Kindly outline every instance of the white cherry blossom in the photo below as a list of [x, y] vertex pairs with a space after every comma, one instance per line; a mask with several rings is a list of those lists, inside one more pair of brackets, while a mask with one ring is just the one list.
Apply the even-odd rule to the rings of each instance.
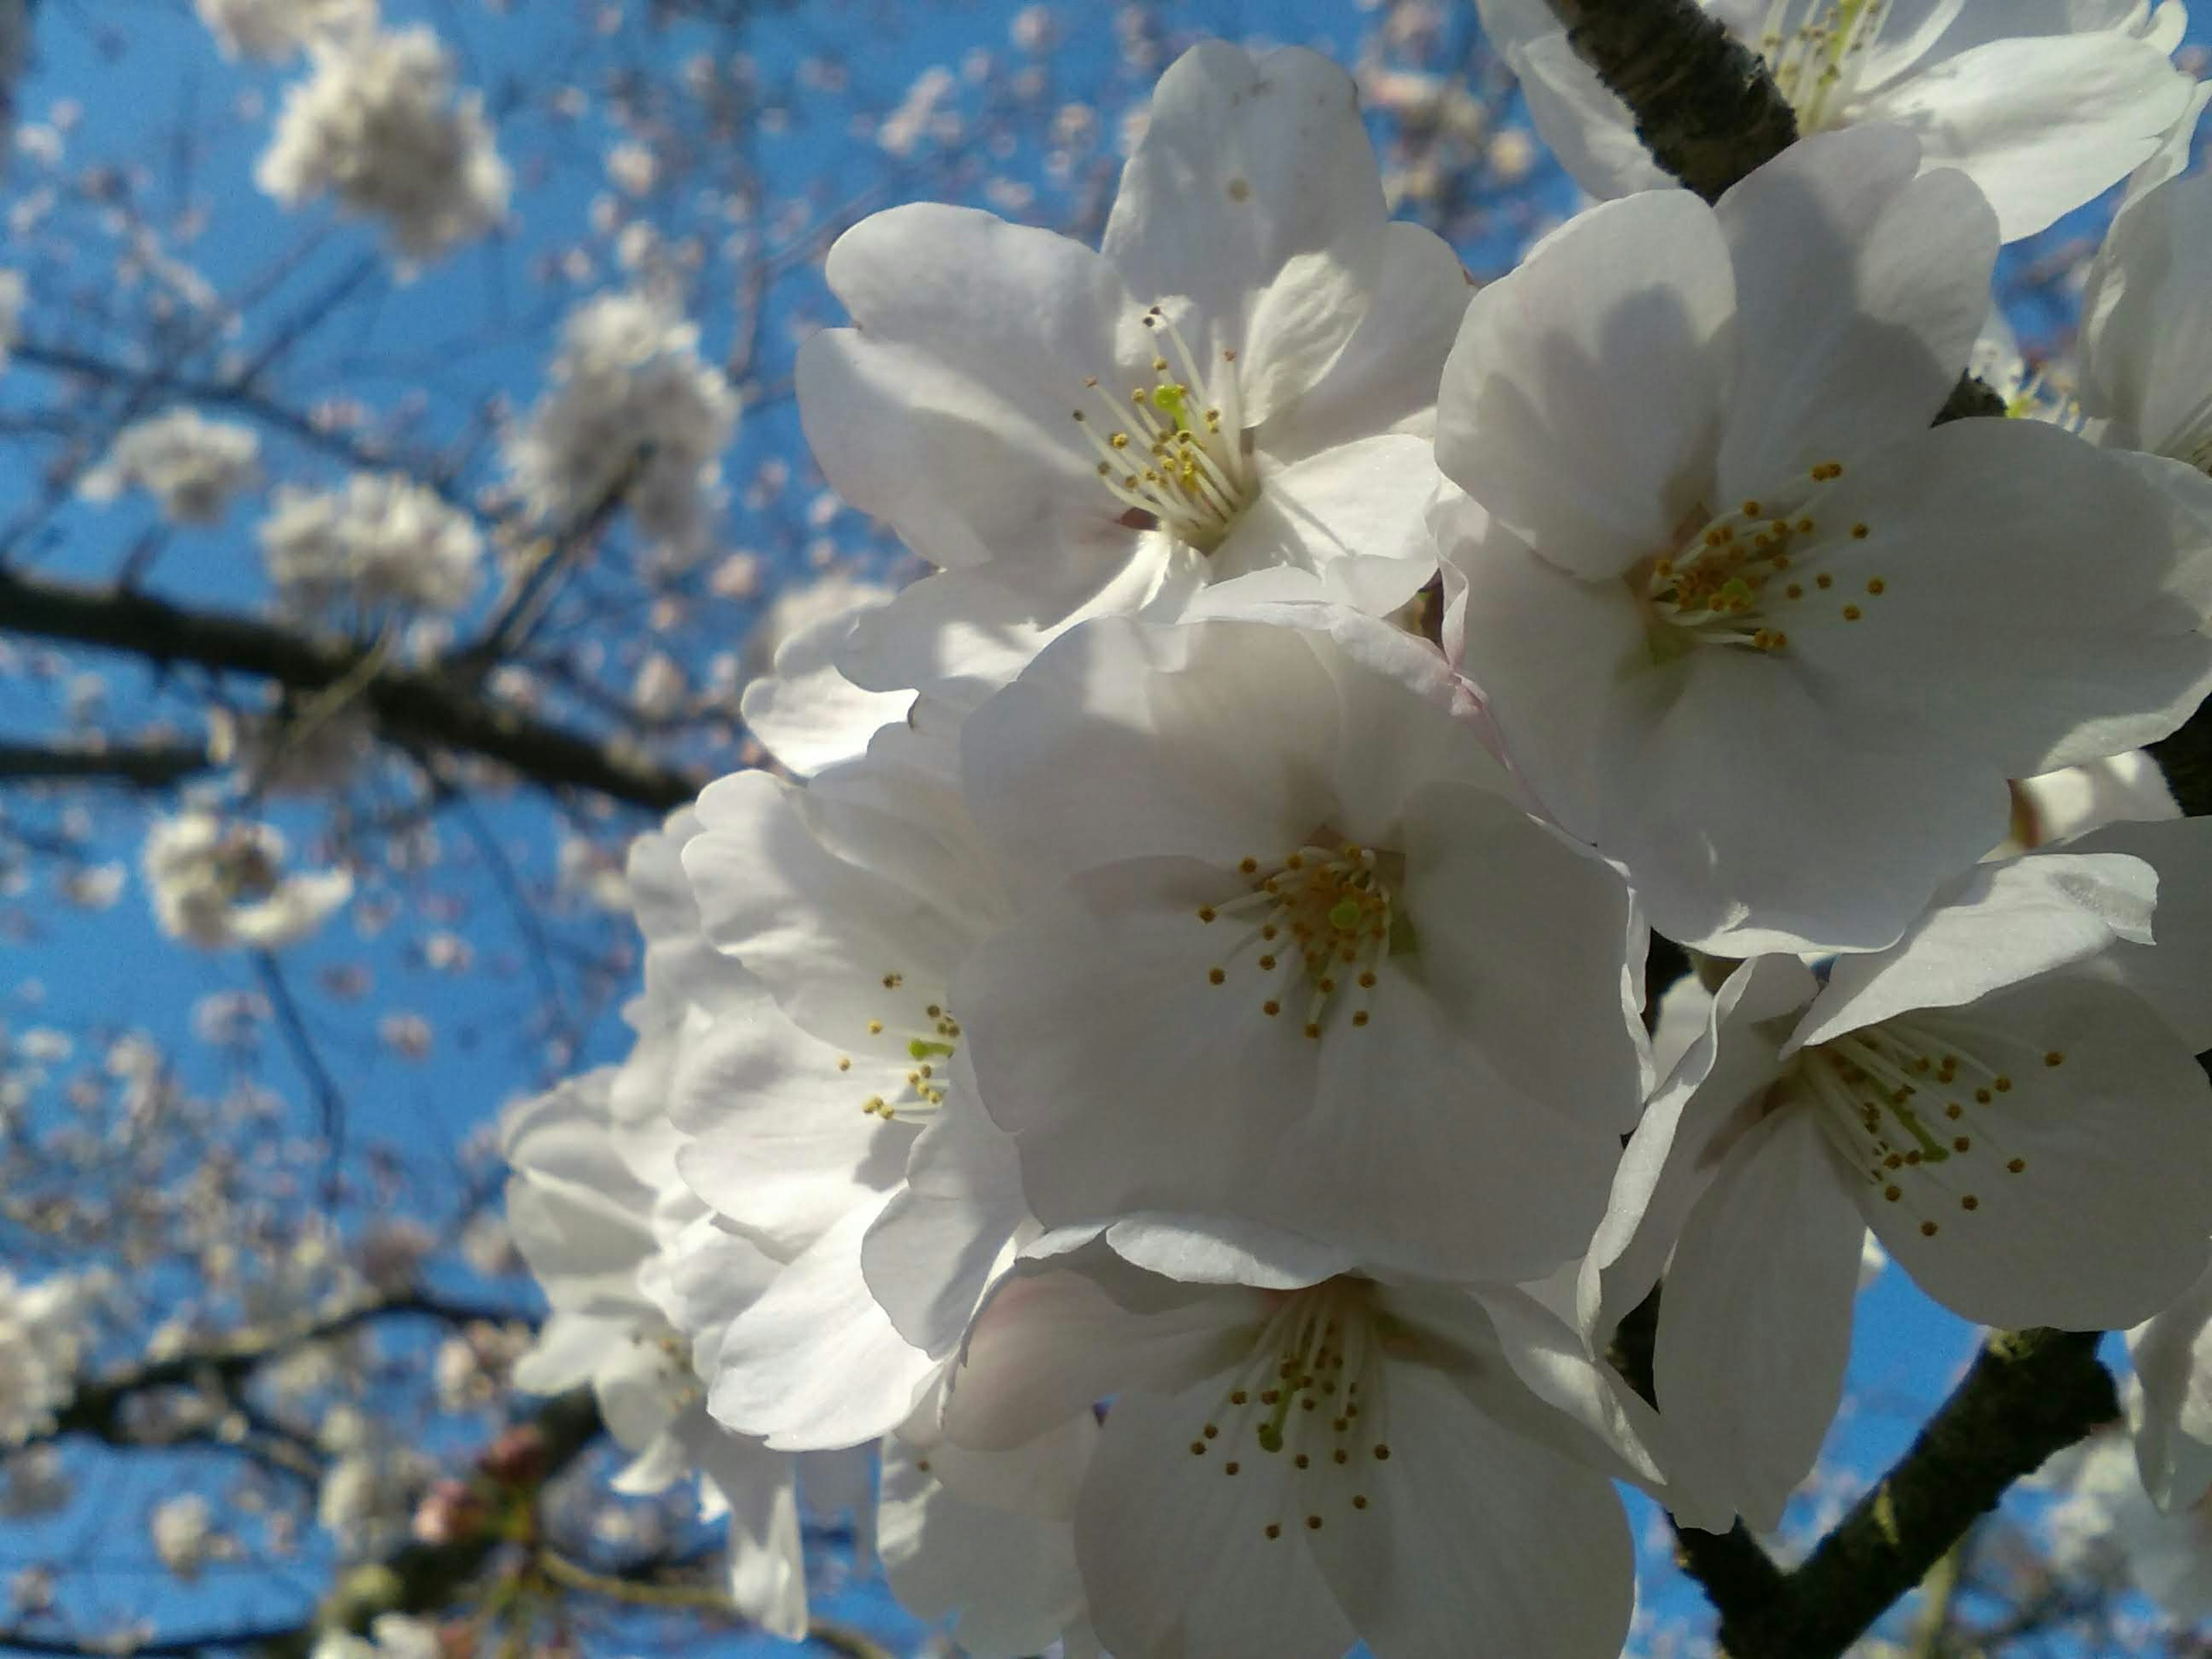
[[1582, 1273], [1585, 1323], [1601, 1333], [1667, 1272], [1654, 1364], [1658, 1408], [1681, 1463], [1668, 1472], [1692, 1493], [1767, 1529], [1812, 1464], [1838, 1399], [1866, 1229], [1933, 1298], [1979, 1324], [2093, 1329], [2130, 1324], [2173, 1301], [2205, 1266], [2212, 1202], [2212, 1089], [2192, 1056], [2212, 1038], [2212, 899], [2203, 878], [2207, 837], [2188, 822], [2116, 826], [2057, 851], [1978, 866], [1959, 878], [1891, 951], [1836, 959], [1823, 982], [1795, 957], [1766, 957], [1741, 966], [1717, 994], [1710, 1024], [1656, 1096], [1624, 1158], [1613, 1204]]
[[341, 604], [373, 615], [393, 609], [451, 612], [466, 605], [480, 580], [483, 544], [472, 521], [429, 489], [398, 474], [356, 473], [339, 489], [316, 492], [280, 486], [259, 528], [264, 568], [287, 605], [318, 613]]
[[858, 326], [823, 331], [804, 346], [797, 369], [802, 416], [817, 461], [847, 501], [883, 519], [939, 570], [861, 622], [845, 651], [848, 672], [868, 688], [988, 690], [1072, 619], [1136, 610], [1163, 616], [1255, 598], [1326, 598], [1387, 613], [1411, 596], [1435, 568], [1420, 518], [1434, 471], [1427, 442], [1441, 359], [1470, 290], [1455, 255], [1425, 229], [1390, 223], [1349, 76], [1313, 52], [1288, 48], [1261, 58], [1212, 41], [1190, 50], [1163, 76], [1097, 252], [1056, 234], [944, 205], [906, 205], [865, 220], [831, 249], [825, 274]]
[[1956, 172], [1923, 173], [1910, 135], [1872, 127], [1804, 140], [1709, 208], [1686, 191], [1656, 191], [1602, 205], [1573, 222], [1474, 301], [1445, 376], [1437, 434], [1439, 461], [1457, 486], [1436, 514], [1462, 615], [1464, 661], [1517, 769], [1551, 815], [1626, 868], [1656, 929], [1723, 953], [1886, 946], [1945, 878], [2004, 838], [2007, 782], [2155, 739], [2181, 723], [2212, 680], [2212, 644], [2202, 637], [2209, 535], [2126, 460], [2042, 422], [1972, 418], [1929, 429], [1982, 326], [1996, 239], [1987, 205]]
[[969, 809], [1036, 900], [962, 966], [951, 991], [987, 1110], [1014, 1138], [1030, 1206], [1051, 1228], [1158, 1212], [1230, 1217], [1291, 1231], [1360, 1259], [1462, 1276], [1534, 1279], [1581, 1252], [1641, 1092], [1641, 1033], [1627, 963], [1642, 957], [1642, 930], [1615, 872], [1525, 812], [1504, 770], [1454, 712], [1455, 684], [1435, 648], [1356, 612], [1297, 607], [1309, 628], [1229, 618], [1169, 626], [1103, 618], [1064, 636], [964, 725], [962, 762]]
[[[2195, 96], [2194, 79], [2171, 61], [2187, 22], [2179, 0], [2153, 6], [2146, 0], [1700, 0], [1705, 8], [1763, 60], [1806, 135], [1872, 124], [1901, 125], [1920, 137], [1928, 167], [1960, 168], [1991, 199], [2007, 242], [2033, 234], [2121, 180], [2157, 149]], [[1577, 57], [1547, 0], [1479, 0], [1484, 27], [1520, 76], [1534, 124], [1570, 173], [1592, 195], [1608, 198], [1671, 183], [1638, 142], [1630, 111]]]
[[195, 809], [156, 822], [148, 833], [142, 860], [157, 923], [165, 934], [207, 950], [239, 946], [275, 950], [298, 942], [316, 932], [351, 896], [352, 878], [343, 869], [285, 873], [285, 839], [272, 824], [227, 821], [212, 812]]
[[271, 143], [258, 162], [256, 176], [261, 189], [290, 208], [328, 193], [349, 214], [378, 219], [394, 252], [409, 261], [432, 260], [493, 230], [505, 215], [511, 181], [476, 93], [455, 91], [451, 58], [434, 32], [420, 26], [399, 29], [356, 28], [308, 40], [312, 74], [288, 89]]
[[315, 38], [374, 26], [377, 13], [376, 0], [197, 0], [198, 12], [226, 58], [279, 62], [292, 58]]
[[0, 1449], [12, 1448], [54, 1426], [56, 1411], [68, 1403], [75, 1393], [78, 1369], [92, 1357], [97, 1310], [112, 1289], [102, 1273], [58, 1273], [28, 1285], [0, 1272]]
[[1340, 1276], [1283, 1289], [1182, 1284], [1138, 1271], [1098, 1248], [1005, 1280], [975, 1322], [946, 1406], [945, 1431], [954, 1443], [981, 1451], [1026, 1445], [1111, 1401], [1073, 1512], [1076, 1554], [1096, 1633], [1114, 1653], [1206, 1655], [1220, 1659], [1339, 1659], [1362, 1640], [1378, 1659], [1440, 1659], [1465, 1652], [1471, 1631], [1498, 1651], [1609, 1659], [1621, 1650], [1632, 1600], [1632, 1553], [1619, 1501], [1596, 1467], [1578, 1463], [1584, 1432], [1521, 1382], [1510, 1349], [1519, 1319], [1498, 1322], [1484, 1300], [1456, 1287]]
[[649, 292], [604, 294], [583, 304], [565, 320], [547, 390], [528, 418], [509, 438], [506, 454], [518, 486], [536, 514], [553, 529], [577, 523], [619, 499], [650, 541], [684, 556], [703, 546], [722, 501], [719, 456], [732, 439], [738, 418], [738, 398], [720, 371], [700, 356], [697, 329], [665, 296]]
[[2163, 1512], [2144, 1489], [2126, 1437], [2106, 1432], [2054, 1459], [2061, 1498], [2048, 1518], [2057, 1560], [2071, 1570], [2117, 1568], [2172, 1620], [2188, 1626], [2212, 1618], [2212, 1508], [2201, 1499]]
[[118, 434], [100, 462], [83, 474], [78, 490], [88, 500], [107, 501], [134, 488], [152, 495], [165, 517], [179, 525], [212, 525], [222, 520], [234, 499], [255, 483], [258, 440], [252, 428], [232, 422], [209, 421], [194, 410], [179, 407], [131, 424]]

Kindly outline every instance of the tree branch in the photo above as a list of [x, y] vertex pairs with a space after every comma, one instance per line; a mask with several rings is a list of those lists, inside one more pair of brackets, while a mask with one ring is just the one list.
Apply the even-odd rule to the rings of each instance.
[[131, 653], [157, 664], [185, 661], [216, 671], [254, 676], [310, 693], [351, 680], [359, 684], [361, 700], [392, 732], [495, 760], [540, 786], [581, 787], [662, 812], [696, 797], [703, 780], [627, 751], [618, 742], [596, 738], [536, 720], [432, 668], [417, 669], [373, 662], [362, 647], [251, 618], [196, 610], [139, 592], [0, 569], [0, 630]]
[[161, 791], [215, 766], [204, 744], [184, 743], [125, 744], [104, 748], [0, 742], [0, 782], [76, 781], [118, 782], [141, 790]]
[[2099, 1334], [2039, 1330], [1992, 1334], [1966, 1376], [1907, 1452], [1795, 1571], [1782, 1575], [1765, 1595], [1737, 1596], [1706, 1582], [1722, 1613], [1720, 1643], [1732, 1659], [1837, 1659], [1892, 1605], [1918, 1584], [2013, 1483], [2120, 1413], [2112, 1379], [2095, 1358]]

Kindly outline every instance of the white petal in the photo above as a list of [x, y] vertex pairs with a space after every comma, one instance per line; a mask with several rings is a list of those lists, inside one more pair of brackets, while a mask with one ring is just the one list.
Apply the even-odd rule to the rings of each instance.
[[1384, 228], [1380, 277], [1372, 304], [1343, 352], [1321, 381], [1255, 434], [1258, 451], [1285, 462], [1386, 432], [1432, 437], [1437, 387], [1444, 363], [1474, 289], [1473, 281], [1449, 245], [1427, 228], [1395, 220]]
[[1730, 189], [1714, 210], [1733, 255], [1739, 331], [1737, 368], [1719, 459], [1717, 506], [1767, 494], [1823, 462], [1857, 459], [1873, 448], [1925, 427], [1948, 395], [1984, 322], [1998, 239], [1994, 216], [1978, 191], [1958, 173], [1917, 174], [1920, 147], [1902, 129], [1875, 127], [1809, 136]]
[[2115, 29], [1990, 42], [1905, 77], [1866, 100], [1856, 118], [1900, 123], [1921, 135], [1928, 165], [1962, 168], [1990, 198], [2007, 242], [2033, 234], [2119, 180], [2154, 153], [2190, 103], [2194, 86], [2156, 44]]
[[840, 1072], [840, 1052], [804, 1034], [762, 995], [750, 1009], [727, 1011], [688, 1047], [676, 1077], [667, 1109], [688, 1138], [676, 1158], [684, 1180], [700, 1198], [784, 1255], [794, 1254], [855, 1205], [866, 1202], [898, 1181], [915, 1129], [884, 1121], [861, 1109], [867, 1097], [896, 1093], [906, 1069], [869, 1061]]
[[1795, 957], [1771, 955], [1740, 966], [1710, 1000], [1706, 1022], [1649, 1103], [1615, 1173], [1607, 1212], [1589, 1247], [1577, 1284], [1577, 1315], [1588, 1335], [1602, 1339], [1656, 1284], [1687, 1217], [1737, 1139], [1757, 1121], [1757, 1104], [1780, 1071], [1781, 1025], [1813, 998], [1818, 982]]
[[1391, 1461], [1362, 1474], [1368, 1508], [1335, 1510], [1306, 1539], [1316, 1566], [1376, 1659], [1450, 1659], [1469, 1652], [1474, 1632], [1486, 1650], [1570, 1659], [1614, 1659], [1627, 1633], [1633, 1601], [1633, 1550], [1620, 1502], [1605, 1480], [1490, 1420], [1437, 1372], [1421, 1365], [1391, 1366], [1386, 1383]]
[[2092, 288], [2084, 295], [2081, 348], [2082, 401], [2086, 412], [2112, 422], [2106, 441], [2122, 447], [2183, 456], [2188, 453], [2188, 438], [2205, 439], [2204, 387], [2212, 384], [2212, 174], [2197, 174], [2153, 189], [2116, 221], [2094, 268]]
[[1671, 186], [1675, 182], [1654, 161], [1637, 134], [1634, 116], [1575, 52], [1564, 28], [1542, 0], [1480, 0], [1485, 33], [1498, 45], [1520, 82], [1534, 125], [1571, 177], [1593, 197], [1603, 199]]
[[2117, 945], [2094, 964], [2093, 971], [2114, 980], [2152, 1004], [2187, 1048], [2197, 1053], [2212, 1048], [2212, 823], [2202, 819], [2112, 824], [2073, 843], [2069, 850], [2087, 854], [2120, 854], [2143, 860], [2157, 872], [2157, 908], [2151, 924], [2154, 943], [2145, 945]]
[[[1316, 573], [1324, 584], [1316, 595], [1381, 616], [1403, 605], [1435, 572], [1435, 554], [1425, 522], [1426, 507], [1438, 482], [1430, 442], [1413, 434], [1386, 433], [1335, 447], [1263, 475], [1261, 492], [1208, 562], [1214, 583], [1234, 585], [1241, 575], [1286, 567]], [[1208, 590], [1212, 611], [1219, 611], [1224, 595], [1218, 587]]]
[[1992, 991], [2054, 969], [2087, 961], [2122, 939], [2148, 945], [2160, 885], [2154, 867], [2139, 860], [2076, 849], [1978, 866], [1954, 881], [1895, 945], [1884, 951], [1837, 959], [1826, 986], [1791, 1039], [1791, 1051], [1915, 1009], [1961, 1006]]
[[1243, 425], [1257, 426], [1316, 382], [1332, 364], [1364, 316], [1377, 286], [1387, 210], [1350, 76], [1322, 56], [1292, 47], [1255, 59], [1238, 46], [1208, 40], [1187, 52], [1163, 75], [1153, 96], [1150, 123], [1127, 167], [1103, 240], [1103, 252], [1146, 303], [1182, 295], [1193, 302], [1205, 324], [1204, 337], [1190, 343], [1209, 368], [1224, 349], [1235, 350]]
[[1402, 849], [1407, 856], [1406, 906], [1411, 916], [1450, 919], [1420, 932], [1420, 969], [1455, 1032], [1474, 1043], [1510, 1082], [1556, 1109], [1620, 1134], [1633, 1128], [1641, 1103], [1641, 969], [1646, 939], [1625, 886], [1611, 866], [1526, 816], [1514, 804], [1474, 785], [1437, 782], [1419, 792], [1410, 805]]
[[869, 738], [883, 724], [904, 719], [914, 700], [908, 693], [867, 691], [851, 682], [835, 666], [836, 656], [855, 620], [855, 612], [847, 612], [817, 622], [783, 641], [776, 652], [774, 672], [746, 684], [739, 705], [745, 725], [787, 770], [803, 778], [866, 753]]
[[2127, 1334], [2130, 1358], [2141, 1386], [2140, 1397], [2130, 1401], [2138, 1462], [2145, 1486], [2160, 1508], [2176, 1512], [2195, 1509], [2212, 1485], [2212, 1271], [2206, 1272], [2180, 1300]]
[[824, 265], [827, 280], [860, 326], [812, 336], [795, 367], [802, 418], [815, 460], [851, 506], [892, 523], [908, 544], [934, 563], [953, 568], [1057, 550], [1068, 559], [1123, 538], [1113, 524], [1121, 507], [1097, 483], [1095, 453], [1072, 416], [1088, 399], [1087, 377], [1138, 385], [1136, 306], [1109, 261], [1070, 239], [963, 208], [915, 203], [872, 216], [839, 238]]
[[963, 1053], [952, 1060], [951, 1097], [914, 1142], [905, 1182], [870, 1231], [862, 1248], [862, 1264], [871, 1291], [900, 1333], [916, 1347], [941, 1357], [957, 1343], [981, 1296], [988, 1273], [1027, 1213], [1013, 1143], [984, 1115]]
[[793, 1457], [721, 1430], [695, 1408], [694, 1419], [684, 1426], [700, 1450], [700, 1463], [710, 1490], [728, 1509], [727, 1583], [732, 1602], [741, 1616], [787, 1642], [803, 1640], [808, 1626], [808, 1607]]
[[894, 1439], [886, 1443], [878, 1528], [885, 1572], [893, 1593], [909, 1613], [932, 1622], [950, 1618], [953, 1637], [973, 1659], [1017, 1659], [1046, 1650], [1082, 1612], [1084, 1599], [1070, 1523], [986, 1506], [956, 1495], [941, 1480], [941, 1468], [957, 1459], [1024, 1458], [1030, 1453], [976, 1454], [944, 1447], [921, 1455]]
[[1000, 1281], [976, 1321], [944, 1405], [945, 1434], [957, 1445], [981, 1451], [1005, 1450], [1030, 1443], [1124, 1389], [1173, 1392], [1207, 1380], [1250, 1353], [1270, 1305], [1262, 1292], [1242, 1289], [1173, 1287], [1156, 1279], [1146, 1288], [1166, 1298], [1165, 1305], [1134, 1311], [1107, 1290], [1095, 1261], [1080, 1268], [1020, 1269]]
[[1667, 1279], [1653, 1359], [1658, 1407], [1683, 1455], [1685, 1482], [1734, 1506], [1755, 1531], [1775, 1530], [1789, 1496], [1810, 1471], [1841, 1396], [1864, 1229], [1839, 1164], [1813, 1110], [1785, 1106], [1740, 1139], [1688, 1218]]
[[[2212, 642], [2199, 636], [2204, 603], [2170, 501], [2124, 464], [2043, 422], [1984, 419], [1955, 422], [1892, 447], [1850, 471], [1811, 507], [1825, 527], [1816, 563], [1835, 586], [1776, 608], [1790, 639], [1790, 655], [1832, 681], [1856, 721], [1923, 730], [2019, 777], [2138, 745], [2173, 730], [2212, 684]], [[1840, 530], [1865, 524], [1864, 538]]]
[[1219, 1412], [1231, 1382], [1218, 1374], [1204, 1376], [1176, 1392], [1128, 1389], [1115, 1397], [1076, 1515], [1077, 1554], [1097, 1632], [1111, 1651], [1154, 1659], [1342, 1659], [1359, 1639], [1317, 1571], [1291, 1459], [1248, 1450], [1233, 1477], [1221, 1452], [1194, 1455], [1189, 1448], [1202, 1425]]
[[1618, 575], [1639, 559], [1671, 550], [1677, 524], [1710, 493], [1723, 386], [1732, 373], [1735, 286], [1727, 246], [1712, 211], [1688, 192], [1668, 190], [1603, 205], [1580, 216], [1533, 252], [1514, 272], [1476, 294], [1443, 376], [1436, 452], [1442, 471], [1553, 565], [1589, 579]]
[[2152, 1010], [2131, 994], [2074, 974], [2058, 974], [1989, 996], [1968, 1009], [1914, 1017], [1931, 1038], [2001, 1073], [2012, 1085], [1985, 1105], [1957, 1085], [1962, 1115], [1937, 1132], [1966, 1139], [1971, 1150], [1887, 1173], [1903, 1197], [1891, 1203], [1872, 1180], [1860, 1188], [1860, 1205], [1893, 1256], [1928, 1294], [1966, 1318], [1988, 1325], [2088, 1330], [2126, 1327], [2148, 1317], [2181, 1294], [2204, 1267], [2212, 1220], [2212, 1084]]
[[719, 1421], [738, 1432], [759, 1436], [778, 1449], [811, 1449], [855, 1445], [884, 1434], [903, 1420], [937, 1373], [934, 1361], [904, 1341], [870, 1294], [860, 1267], [860, 1243], [880, 1206], [858, 1206], [793, 1262], [731, 1327], [719, 1352], [717, 1374], [710, 1380], [709, 1408]]

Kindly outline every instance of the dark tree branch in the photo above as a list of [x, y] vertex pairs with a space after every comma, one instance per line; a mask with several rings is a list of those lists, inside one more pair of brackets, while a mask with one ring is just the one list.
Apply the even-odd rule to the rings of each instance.
[[2039, 1330], [1992, 1334], [1967, 1374], [1904, 1456], [1795, 1571], [1782, 1576], [1767, 1593], [1729, 1596], [1707, 1582], [1722, 1612], [1721, 1643], [1732, 1659], [1837, 1659], [1890, 1607], [1920, 1583], [2014, 1482], [2120, 1413], [2112, 1379], [2095, 1358], [2099, 1334]]
[[357, 685], [362, 703], [391, 732], [495, 760], [542, 787], [586, 788], [656, 811], [670, 811], [695, 797], [703, 780], [627, 751], [623, 746], [540, 721], [435, 669], [386, 665], [359, 645], [250, 618], [191, 609], [139, 592], [0, 569], [0, 630], [125, 652], [159, 664], [181, 662], [275, 681], [294, 690], [313, 692], [343, 684]]
[[104, 748], [0, 742], [0, 781], [112, 781], [141, 790], [159, 791], [214, 767], [204, 744], [185, 743], [126, 744]]
[[1758, 57], [1737, 43], [1723, 25], [1692, 0], [1552, 0], [1576, 52], [1633, 112], [1638, 137], [1662, 167], [1709, 202], [1788, 148], [1798, 137], [1795, 113]]

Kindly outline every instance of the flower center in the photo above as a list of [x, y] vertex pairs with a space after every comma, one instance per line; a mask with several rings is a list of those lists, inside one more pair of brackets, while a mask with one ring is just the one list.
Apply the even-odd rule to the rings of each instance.
[[1096, 472], [1109, 494], [1129, 508], [1136, 527], [1159, 526], [1204, 555], [1214, 551], [1257, 494], [1257, 483], [1239, 448], [1239, 431], [1224, 410], [1235, 401], [1234, 350], [1224, 350], [1223, 396], [1211, 397], [1205, 377], [1180, 331], [1157, 304], [1141, 319], [1167, 354], [1152, 359], [1152, 384], [1134, 387], [1125, 402], [1091, 376], [1085, 384], [1109, 418], [1103, 424], [1079, 408], [1072, 416], [1100, 456]]
[[[904, 973], [894, 970], [881, 975], [880, 988], [891, 994], [882, 1012], [866, 1019], [866, 1048], [878, 1063], [876, 1079], [886, 1067], [896, 1079], [903, 1063], [903, 1082], [892, 1084], [890, 1091], [870, 1093], [860, 1102], [860, 1110], [889, 1121], [915, 1120], [931, 1115], [944, 1104], [947, 1095], [946, 1064], [957, 1052], [962, 1028], [941, 1003], [907, 993]], [[854, 1062], [852, 1054], [840, 1054], [836, 1065], [842, 1074], [852, 1072]]]
[[1873, 47], [1893, 8], [1893, 0], [1772, 0], [1756, 45], [1777, 85], [1797, 114], [1801, 132], [1810, 133], [1838, 123], [1857, 88]]
[[1364, 1028], [1371, 1018], [1369, 994], [1378, 985], [1377, 966], [1385, 956], [1414, 949], [1411, 922], [1393, 896], [1405, 873], [1402, 854], [1346, 843], [1334, 847], [1304, 846], [1271, 867], [1249, 856], [1238, 866], [1251, 890], [1223, 904], [1200, 906], [1196, 914], [1204, 925], [1227, 923], [1235, 940], [1207, 973], [1211, 984], [1224, 986], [1240, 957], [1255, 951], [1256, 972], [1269, 981], [1261, 1009], [1269, 1018], [1280, 1017], [1287, 1001], [1304, 1000], [1303, 1034], [1317, 1041], [1332, 1021], [1333, 1012], [1350, 1002], [1349, 1025]]
[[1284, 1294], [1213, 1418], [1203, 1423], [1188, 1447], [1193, 1457], [1216, 1459], [1226, 1479], [1237, 1478], [1253, 1457], [1285, 1459], [1292, 1479], [1279, 1491], [1293, 1502], [1288, 1514], [1270, 1516], [1261, 1525], [1265, 1538], [1279, 1540], [1288, 1527], [1318, 1532], [1330, 1519], [1350, 1520], [1371, 1509], [1369, 1492], [1393, 1454], [1383, 1438], [1375, 1387], [1382, 1356], [1392, 1340], [1369, 1305], [1372, 1286], [1359, 1279], [1339, 1279]]
[[[1702, 505], [1684, 522], [1685, 536], [1677, 552], [1638, 565], [1627, 578], [1648, 617], [1647, 639], [1654, 662], [1670, 662], [1698, 645], [1745, 647], [1769, 654], [1784, 652], [1790, 642], [1785, 623], [1790, 609], [1811, 597], [1836, 591], [1837, 576], [1818, 568], [1824, 556], [1872, 533], [1864, 521], [1842, 526], [1814, 515], [1824, 487], [1843, 476], [1842, 464], [1828, 461], [1810, 469], [1811, 489], [1802, 492], [1795, 503], [1747, 499], [1735, 513], [1710, 518]], [[1844, 622], [1860, 621], [1864, 600], [1882, 597], [1887, 583], [1875, 576], [1840, 605]]]
[[278, 884], [278, 867], [269, 848], [249, 830], [241, 830], [219, 844], [215, 859], [216, 882], [226, 899], [232, 902], [264, 900], [274, 895]]
[[[1832, 1139], [1888, 1202], [1917, 1217], [1923, 1237], [1936, 1237], [1944, 1218], [1976, 1212], [1996, 1182], [2026, 1173], [2027, 1160], [2003, 1143], [2002, 1097], [2014, 1095], [2024, 1081], [1977, 1055], [1965, 1042], [1976, 1033], [1954, 1018], [1947, 1018], [1942, 1030], [1910, 1019], [1893, 1019], [1808, 1049], [1799, 1057], [1796, 1075], [1802, 1094], [1820, 1108]], [[2040, 1070], [2055, 1070], [2064, 1064], [2064, 1054], [2051, 1049], [2040, 1055]]]

